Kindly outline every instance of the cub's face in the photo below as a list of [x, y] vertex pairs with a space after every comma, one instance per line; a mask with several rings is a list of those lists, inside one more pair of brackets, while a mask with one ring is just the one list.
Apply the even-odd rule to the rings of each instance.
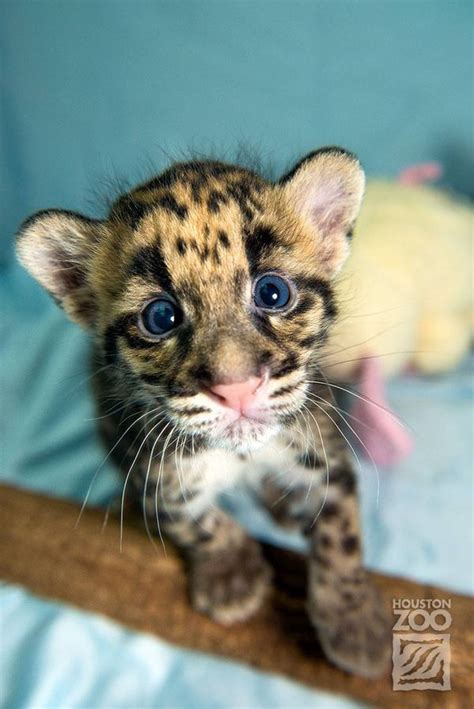
[[212, 445], [245, 450], [260, 445], [273, 435], [302, 408], [318, 349], [335, 314], [330, 282], [348, 253], [348, 236], [359, 210], [365, 181], [358, 161], [350, 154], [334, 147], [311, 154], [276, 185], [249, 171], [217, 162], [181, 163], [117, 200], [105, 221], [97, 221], [55, 209], [35, 215], [21, 227], [18, 244], [19, 259], [61, 304], [72, 319], [93, 331], [109, 373], [123, 396], [160, 411], [185, 433], [195, 434]]

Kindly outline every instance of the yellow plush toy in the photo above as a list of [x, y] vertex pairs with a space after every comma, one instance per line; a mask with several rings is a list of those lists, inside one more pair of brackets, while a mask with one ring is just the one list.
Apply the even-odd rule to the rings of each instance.
[[411, 449], [411, 439], [388, 410], [383, 391], [383, 379], [410, 368], [428, 374], [444, 372], [459, 363], [469, 348], [473, 334], [473, 210], [471, 205], [454, 199], [439, 189], [416, 183], [430, 174], [426, 165], [404, 172], [399, 181], [369, 181], [363, 206], [355, 231], [352, 252], [339, 278], [336, 292], [340, 315], [324, 351], [322, 369], [331, 381], [359, 383], [359, 397], [355, 412], [356, 432], [369, 455], [380, 465], [390, 465], [402, 457]]

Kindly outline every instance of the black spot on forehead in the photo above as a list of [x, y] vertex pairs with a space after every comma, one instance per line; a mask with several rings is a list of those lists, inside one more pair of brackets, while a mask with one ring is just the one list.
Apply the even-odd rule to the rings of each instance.
[[253, 220], [256, 214], [262, 212], [262, 205], [255, 196], [255, 192], [262, 189], [261, 183], [256, 179], [250, 179], [249, 178], [229, 183], [227, 189], [228, 195], [237, 203], [244, 218], [245, 223]]
[[270, 253], [274, 249], [282, 245], [282, 241], [274, 228], [268, 225], [260, 225], [253, 229], [245, 232], [245, 247], [248, 260], [251, 267], [257, 268], [262, 258]]
[[229, 249], [230, 247], [230, 241], [228, 236], [226, 232], [222, 230], [218, 230], [218, 238], [219, 242], [225, 249]]
[[201, 192], [204, 185], [203, 184], [204, 181], [198, 176], [193, 178], [190, 182], [191, 192], [191, 197], [192, 201], [199, 204], [201, 201]]
[[196, 239], [192, 238], [186, 242], [182, 239], [178, 240], [184, 244], [184, 252], [186, 252], [188, 248], [194, 253], [195, 253], [201, 262], [204, 263], [212, 254], [213, 256], [216, 249], [217, 249], [217, 245], [214, 245], [212, 251], [210, 247], [207, 243], [203, 245], [199, 243]]
[[174, 195], [170, 192], [166, 192], [157, 199], [156, 203], [157, 205], [174, 214], [181, 220], [185, 219], [188, 213], [188, 208], [183, 204], [178, 203]]
[[187, 245], [185, 241], [181, 238], [178, 238], [176, 242], [176, 248], [178, 252], [182, 255], [186, 254], [187, 249]]
[[174, 290], [169, 270], [161, 252], [160, 245], [156, 243], [150, 246], [142, 247], [135, 255], [129, 267], [128, 272], [128, 277], [139, 276], [148, 280], [152, 280], [170, 295], [174, 295]]
[[111, 212], [111, 219], [118, 219], [124, 222], [133, 229], [137, 227], [140, 221], [149, 213], [153, 210], [154, 205], [141, 202], [132, 194], [122, 196], [113, 206]]
[[209, 195], [207, 202], [208, 210], [213, 213], [219, 213], [221, 205], [224, 205], [228, 203], [228, 198], [221, 192], [217, 190], [212, 190]]
[[221, 258], [219, 252], [219, 242], [216, 242], [212, 250], [212, 257], [215, 263], [219, 265], [221, 264]]
[[251, 172], [247, 172], [241, 174], [238, 178], [228, 183], [228, 190], [230, 195], [237, 201], [249, 202], [256, 210], [260, 210], [262, 206], [255, 194], [261, 192], [263, 188], [263, 181]]

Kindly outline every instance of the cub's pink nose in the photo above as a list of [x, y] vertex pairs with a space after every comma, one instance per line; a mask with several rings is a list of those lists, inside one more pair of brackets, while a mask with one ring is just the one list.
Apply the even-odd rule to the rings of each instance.
[[244, 381], [238, 382], [234, 382], [227, 384], [219, 384], [209, 387], [208, 391], [212, 395], [223, 405], [239, 412], [243, 411], [251, 405], [255, 399], [255, 395], [257, 390], [263, 381], [263, 377], [252, 377]]

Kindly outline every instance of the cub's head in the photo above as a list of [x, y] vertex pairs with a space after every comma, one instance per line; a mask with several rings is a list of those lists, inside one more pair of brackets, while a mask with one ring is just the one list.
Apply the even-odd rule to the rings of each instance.
[[101, 221], [58, 210], [39, 212], [24, 223], [18, 235], [18, 259], [62, 306], [71, 319], [92, 331], [116, 386], [130, 398], [151, 408], [160, 406], [177, 427], [213, 445], [249, 449], [264, 442], [295, 416], [303, 404], [318, 350], [335, 315], [331, 281], [344, 262], [349, 248], [349, 236], [360, 207], [365, 179], [356, 157], [340, 148], [325, 148], [307, 156], [277, 183], [271, 183], [251, 171], [218, 162], [193, 162], [175, 165], [166, 172], [120, 197], [113, 205], [107, 219]]

